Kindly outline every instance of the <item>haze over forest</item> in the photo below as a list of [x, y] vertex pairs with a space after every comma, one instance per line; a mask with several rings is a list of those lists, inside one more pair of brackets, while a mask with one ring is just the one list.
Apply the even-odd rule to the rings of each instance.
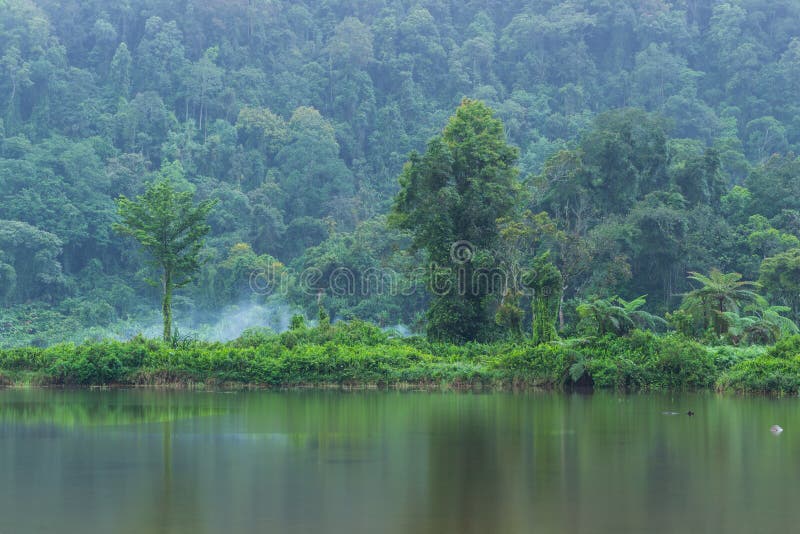
[[[662, 315], [675, 310], [692, 284], [688, 272], [738, 272], [746, 280], [760, 280], [771, 303], [786, 305], [797, 322], [800, 303], [800, 123], [800, 4], [795, 0], [608, 0], [526, 1], [370, 0], [350, 1], [214, 0], [192, 1], [0, 0], [0, 345], [41, 344], [92, 337], [132, 335], [158, 321], [159, 291], [145, 282], [149, 270], [131, 241], [113, 231], [119, 195], [134, 198], [151, 182], [166, 177], [199, 200], [216, 199], [200, 275], [176, 295], [176, 320], [188, 329], [219, 321], [284, 328], [292, 306], [315, 314], [319, 294], [302, 286], [301, 274], [312, 268], [326, 279], [346, 268], [359, 288], [365, 272], [394, 272], [401, 288], [414, 288], [413, 270], [427, 260], [424, 250], [413, 250], [409, 233], [386, 221], [400, 189], [398, 179], [412, 151], [423, 152], [465, 97], [485, 102], [502, 122], [508, 142], [519, 148], [520, 201], [512, 218], [537, 236], [513, 250], [519, 263], [529, 264], [546, 249], [564, 278], [563, 329], [575, 328], [578, 303], [597, 297], [647, 297], [647, 309]], [[327, 288], [321, 297], [333, 319], [355, 318], [423, 330], [426, 291], [357, 291], [339, 295]], [[253, 289], [252, 272], [279, 273], [286, 285], [268, 297]], [[199, 335], [234, 337], [208, 325]]]

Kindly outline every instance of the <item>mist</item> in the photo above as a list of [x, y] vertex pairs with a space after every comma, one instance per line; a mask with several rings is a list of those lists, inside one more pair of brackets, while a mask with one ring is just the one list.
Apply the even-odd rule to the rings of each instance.
[[[185, 315], [177, 312], [173, 333], [179, 337], [215, 342], [226, 342], [238, 338], [245, 330], [253, 328], [267, 328], [277, 334], [288, 330], [292, 316], [301, 312], [283, 301], [265, 304], [257, 304], [249, 302], [243, 302], [238, 304], [227, 306], [216, 312], [208, 312]], [[121, 341], [128, 340], [138, 335], [150, 338], [159, 338], [163, 328], [160, 317], [154, 314], [145, 319], [140, 319], [114, 333], [113, 337]]]

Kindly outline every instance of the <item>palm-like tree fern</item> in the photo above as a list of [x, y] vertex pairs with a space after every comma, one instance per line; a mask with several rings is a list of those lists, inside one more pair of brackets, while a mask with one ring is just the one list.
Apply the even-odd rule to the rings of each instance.
[[636, 328], [645, 329], [656, 329], [667, 326], [666, 320], [641, 309], [646, 303], [646, 294], [628, 302], [617, 295], [607, 299], [595, 299], [581, 304], [577, 307], [577, 311], [583, 322], [601, 336], [611, 333], [619, 336], [626, 335]]
[[791, 311], [790, 307], [782, 306], [770, 306], [766, 307], [750, 306], [746, 309], [754, 314], [742, 316], [734, 312], [725, 312], [724, 315], [729, 325], [727, 333], [733, 343], [774, 344], [785, 336], [797, 334], [800, 330], [795, 322], [781, 314]]
[[688, 278], [701, 284], [700, 287], [686, 294], [681, 307], [702, 324], [703, 331], [711, 326], [719, 337], [727, 331], [730, 325], [730, 318], [724, 314], [729, 313], [738, 313], [743, 306], [751, 304], [763, 307], [767, 305], [765, 299], [755, 291], [760, 287], [758, 283], [741, 280], [742, 275], [738, 273], [723, 273], [715, 268], [707, 276], [697, 272], [690, 272]]

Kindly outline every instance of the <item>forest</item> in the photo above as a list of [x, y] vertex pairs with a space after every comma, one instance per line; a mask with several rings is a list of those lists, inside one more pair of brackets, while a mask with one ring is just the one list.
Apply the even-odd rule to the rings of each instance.
[[[177, 337], [226, 342], [259, 327], [281, 333], [302, 317], [323, 328], [327, 321], [366, 321], [395, 334], [427, 334], [431, 342], [506, 342], [627, 336], [642, 329], [716, 346], [772, 345], [797, 333], [800, 311], [800, 112], [800, 4], [792, 0], [556, 0], [526, 1], [374, 0], [313, 2], [276, 0], [99, 1], [0, 0], [0, 348], [159, 336], [163, 294], [148, 258], [121, 226], [122, 200], [142, 198], [159, 182], [208, 209], [193, 271], [170, 295]], [[438, 274], [419, 267], [454, 263], [445, 280], [457, 287], [477, 271], [491, 282], [466, 295], [431, 291]]]

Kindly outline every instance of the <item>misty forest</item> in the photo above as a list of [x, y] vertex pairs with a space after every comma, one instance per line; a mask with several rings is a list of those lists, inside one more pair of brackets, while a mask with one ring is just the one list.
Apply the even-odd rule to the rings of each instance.
[[[37, 370], [56, 380], [86, 383], [131, 379], [131, 346], [139, 346], [158, 363], [160, 351], [185, 349], [185, 378], [196, 379], [195, 371], [249, 382], [280, 383], [297, 370], [300, 381], [528, 380], [553, 384], [583, 381], [626, 387], [710, 386], [793, 391], [799, 387], [800, 239], [800, 4], [793, 0], [560, 0], [522, 1], [378, 0], [303, 2], [278, 0], [132, 1], [0, 0], [0, 339], [9, 381]], [[255, 374], [239, 377], [216, 358], [238, 358]], [[351, 370], [394, 351], [399, 361]], [[192, 357], [212, 362], [196, 371]], [[342, 357], [345, 367], [318, 362]], [[277, 371], [257, 359], [281, 362]]]

